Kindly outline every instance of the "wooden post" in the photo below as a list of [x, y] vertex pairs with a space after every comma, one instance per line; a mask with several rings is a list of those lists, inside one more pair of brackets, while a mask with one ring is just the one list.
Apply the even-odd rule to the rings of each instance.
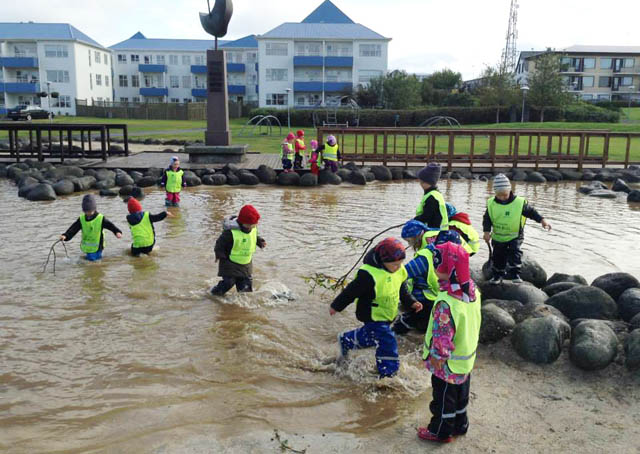
[[492, 172], [495, 168], [496, 148], [496, 133], [492, 133], [490, 136], [489, 150], [490, 154], [491, 162], [491, 166]]
[[528, 146], [528, 150], [527, 155], [530, 156], [531, 156], [532, 152], [532, 141], [533, 137], [530, 133], [529, 135]]
[[586, 138], [585, 156], [588, 156], [589, 154], [590, 140], [591, 136], [589, 134]]
[[[14, 130], [12, 129], [8, 129], [9, 139], [10, 156], [15, 158], [16, 150], [16, 144], [14, 140]], [[16, 162], [19, 162], [19, 158], [18, 161]]]
[[471, 133], [470, 152], [470, 160], [469, 162], [471, 171], [473, 168], [474, 161], [475, 143], [475, 134]]
[[29, 146], [30, 154], [32, 157], [34, 152], [33, 139], [33, 130], [31, 129], [29, 129]]
[[362, 143], [362, 166], [366, 165], [365, 164], [365, 162], [364, 155], [366, 150], [365, 149], [366, 134], [363, 134]]
[[603, 154], [602, 168], [605, 168], [608, 160], [609, 152], [610, 141], [610, 137], [609, 133], [606, 133], [605, 136]]
[[40, 162], [44, 161], [44, 158], [42, 154], [42, 132], [40, 128], [39, 127], [36, 131], [36, 142], [38, 161], [41, 161]]
[[455, 135], [451, 132], [449, 132], [448, 150], [447, 167], [447, 172], [451, 172], [452, 168], [454, 149]]
[[[323, 144], [323, 128], [318, 128], [317, 133], [317, 138], [318, 144], [319, 146]], [[126, 137], [125, 139], [125, 144], [126, 142]], [[125, 133], [125, 138], [126, 136], [126, 132]], [[124, 130], [126, 131], [126, 129]]]
[[408, 166], [409, 158], [409, 136], [407, 133], [405, 136], [405, 168], [409, 167]]
[[106, 127], [102, 126], [100, 130], [101, 151], [102, 156], [102, 160], [106, 162], [107, 160], [106, 138]]
[[60, 154], [61, 162], [64, 162], [64, 149], [63, 132], [60, 128], [58, 132], [59, 138]]
[[85, 141], [84, 130], [82, 129], [80, 130], [81, 138], [81, 145], [83, 157], [84, 157], [85, 153]]
[[630, 156], [631, 139], [631, 135], [629, 133], [627, 136], [626, 148], [625, 157], [624, 167], [625, 169], [628, 168]]
[[559, 169], [561, 168], [562, 150], [563, 135], [564, 134], [560, 133], [559, 140], [559, 144], [557, 156], [557, 168]]
[[68, 128], [67, 132], [67, 139], [69, 150], [69, 156], [74, 156], [73, 151], [73, 150], [72, 130]]
[[87, 130], [88, 139], [88, 143], [89, 153], [91, 156], [92, 152], [92, 143], [91, 134], [91, 130], [89, 127]]
[[521, 133], [517, 132], [515, 134], [514, 141], [513, 162], [513, 168], [517, 168], [519, 151], [520, 134]]
[[579, 150], [578, 163], [578, 171], [582, 171], [583, 165], [584, 154], [585, 142], [585, 133], [581, 133], [580, 138]]
[[508, 156], [512, 156], [512, 151], [514, 136], [510, 134], [509, 139]]
[[388, 138], [386, 130], [383, 134], [383, 165], [387, 165], [388, 142]]
[[377, 155], [378, 153], [377, 148], [378, 138], [378, 134], [377, 132], [378, 131], [374, 132], [373, 145], [373, 153]]

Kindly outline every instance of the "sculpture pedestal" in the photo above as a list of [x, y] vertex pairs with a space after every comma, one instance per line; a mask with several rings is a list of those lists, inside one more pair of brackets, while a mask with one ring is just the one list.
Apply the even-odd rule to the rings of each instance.
[[205, 133], [205, 144], [212, 146], [227, 146], [231, 144], [231, 133], [229, 127], [227, 81], [226, 60], [224, 51], [220, 50], [207, 50], [207, 129]]
[[234, 145], [230, 146], [216, 145], [192, 145], [185, 147], [185, 152], [189, 153], [189, 162], [197, 164], [216, 164], [241, 163], [246, 160], [246, 154], [249, 146], [245, 144], [246, 145]]

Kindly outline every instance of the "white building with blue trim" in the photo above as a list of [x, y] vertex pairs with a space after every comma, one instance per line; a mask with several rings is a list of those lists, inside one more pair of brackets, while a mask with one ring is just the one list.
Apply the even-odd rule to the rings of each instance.
[[[91, 38], [70, 24], [21, 22], [22, 23], [0, 23], [0, 114], [6, 114], [6, 109], [20, 105], [40, 105], [58, 115], [75, 115], [75, 98], [99, 101], [108, 101], [112, 100], [111, 67], [111, 52]], [[57, 92], [60, 96], [56, 99], [38, 96], [42, 93]]]
[[339, 104], [342, 97], [355, 91], [358, 85], [366, 85], [373, 78], [385, 74], [388, 69], [388, 44], [390, 40], [366, 27], [353, 21], [330, 1], [326, 0], [300, 23], [285, 23], [264, 34], [257, 36], [259, 68], [259, 107], [307, 107]]

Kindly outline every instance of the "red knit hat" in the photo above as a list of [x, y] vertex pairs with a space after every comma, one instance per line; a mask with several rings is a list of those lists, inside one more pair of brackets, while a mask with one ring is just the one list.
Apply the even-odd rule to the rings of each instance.
[[241, 224], [245, 224], [249, 225], [253, 224], [257, 224], [260, 218], [260, 215], [256, 209], [251, 205], [246, 205], [241, 208], [237, 220]]
[[302, 130], [298, 130], [296, 134], [297, 134], [298, 137], [304, 137], [304, 131]]
[[404, 260], [406, 256], [405, 251], [405, 247], [401, 241], [392, 237], [390, 237], [383, 240], [375, 247], [375, 251], [383, 262], [387, 263], [390, 262], [394, 262], [400, 260]]
[[295, 139], [295, 135], [291, 132], [287, 135], [286, 140], [293, 140]]
[[133, 214], [134, 213], [142, 211], [142, 207], [140, 203], [136, 198], [132, 197], [130, 197], [127, 205], [129, 213]]

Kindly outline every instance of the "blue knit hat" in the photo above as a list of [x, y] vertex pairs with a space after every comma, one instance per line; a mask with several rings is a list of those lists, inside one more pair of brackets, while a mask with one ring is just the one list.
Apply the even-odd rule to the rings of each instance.
[[403, 227], [401, 233], [402, 238], [404, 239], [416, 237], [421, 234], [425, 231], [429, 230], [429, 227], [425, 224], [419, 221], [415, 220], [409, 220]]
[[461, 238], [458, 232], [451, 230], [441, 231], [438, 235], [435, 241], [435, 245], [443, 244], [447, 242], [451, 242], [457, 244], [461, 244]]
[[451, 218], [457, 214], [458, 212], [456, 208], [452, 204], [446, 203], [447, 214], [449, 218]]

